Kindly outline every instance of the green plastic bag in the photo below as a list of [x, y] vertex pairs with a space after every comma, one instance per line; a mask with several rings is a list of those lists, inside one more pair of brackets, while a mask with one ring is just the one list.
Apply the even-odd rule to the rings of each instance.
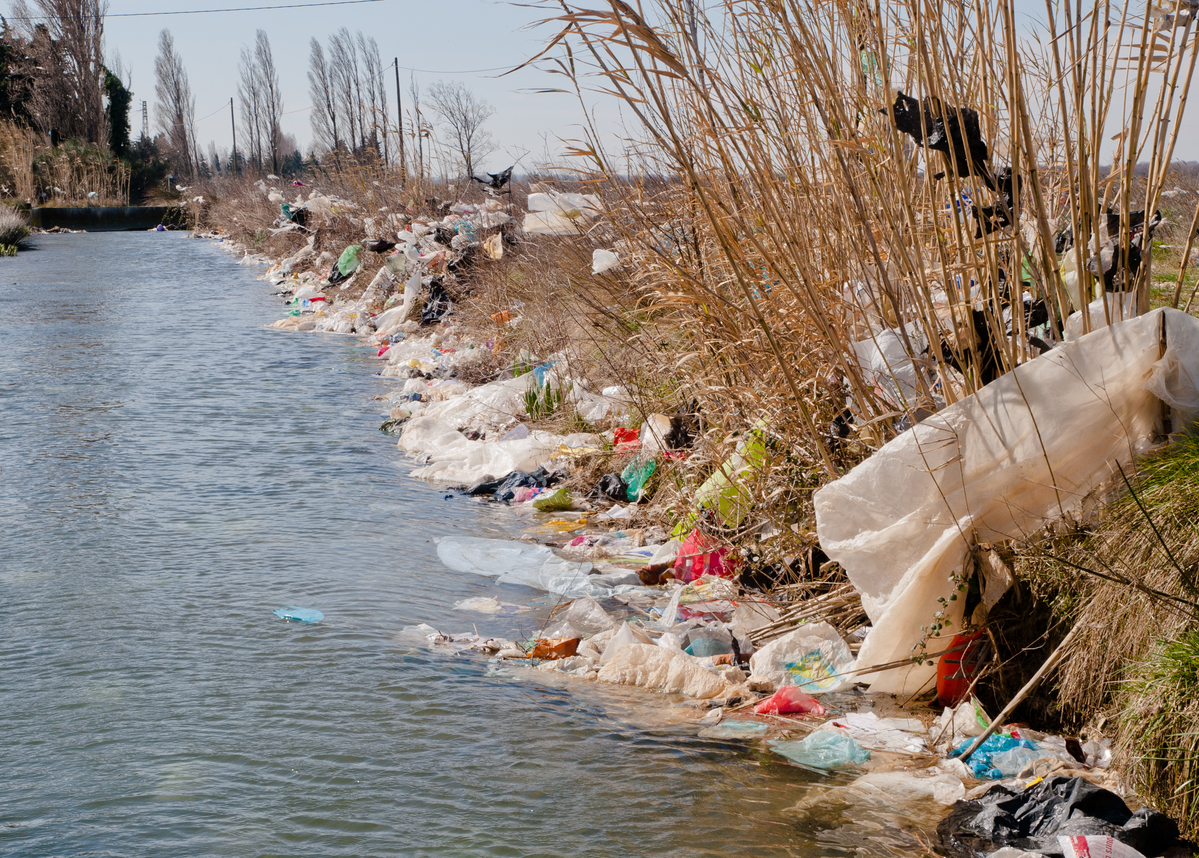
[[533, 503], [534, 508], [540, 511], [547, 512], [561, 511], [570, 509], [573, 503], [572, 497], [567, 489], [563, 488], [548, 494], [544, 494], [537, 498]]
[[347, 277], [356, 270], [359, 264], [359, 257], [362, 250], [362, 246], [357, 244], [346, 247], [337, 262], [337, 269], [343, 278]]
[[701, 485], [695, 495], [697, 509], [714, 508], [723, 524], [737, 528], [748, 514], [752, 505], [752, 496], [746, 484], [766, 463], [765, 423], [760, 421], [744, 437], [733, 454]]
[[655, 472], [656, 468], [656, 460], [652, 459], [645, 460], [633, 459], [625, 468], [620, 475], [627, 485], [626, 497], [629, 502], [639, 502], [642, 498], [646, 484]]

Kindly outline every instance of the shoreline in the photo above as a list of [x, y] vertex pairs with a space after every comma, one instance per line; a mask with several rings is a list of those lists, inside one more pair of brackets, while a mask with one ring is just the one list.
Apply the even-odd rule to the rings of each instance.
[[[777, 716], [745, 716], [750, 707], [768, 699], [782, 685], [739, 672], [727, 659], [681, 652], [668, 658], [705, 673], [673, 668], [688, 679], [665, 680], [658, 665], [637, 661], [672, 649], [650, 637], [670, 634], [660, 615], [670, 608], [669, 590], [645, 587], [634, 571], [669, 564], [670, 535], [661, 523], [647, 521], [643, 508], [634, 503], [603, 505], [574, 499], [569, 507], [540, 515], [541, 529], [517, 554], [527, 554], [541, 546], [537, 558], [519, 558], [526, 567], [511, 576], [512, 557], [502, 571], [487, 567], [487, 552], [501, 546], [468, 545], [449, 561], [438, 551], [449, 568], [535, 586], [573, 600], [548, 631], [572, 637], [537, 636], [525, 642], [447, 636], [430, 627], [404, 630], [412, 640], [428, 646], [475, 650], [511, 665], [531, 653], [549, 658], [530, 661], [534, 668], [575, 676], [575, 681], [615, 681], [670, 693], [691, 690], [701, 735], [728, 740], [751, 738], [784, 744], [814, 732], [861, 738], [894, 731], [893, 721], [920, 715], [920, 732], [928, 750], [937, 728], [980, 733], [960, 709], [936, 724], [931, 710], [905, 710], [888, 697], [838, 689], [819, 696], [839, 712], [860, 709], [863, 717], [882, 711], [883, 730], [829, 720], [822, 724]], [[224, 249], [243, 254], [242, 263], [272, 266], [260, 279], [289, 289], [296, 306], [272, 326], [302, 332], [353, 333], [378, 350], [377, 357], [388, 360], [380, 375], [404, 383], [389, 399], [392, 405], [388, 429], [400, 428], [397, 444], [417, 465], [412, 475], [462, 491], [486, 482], [499, 483], [511, 471], [531, 472], [544, 464], [574, 470], [605, 445], [610, 452], [621, 439], [592, 431], [563, 434], [525, 426], [532, 377], [541, 389], [567, 389], [574, 394], [569, 403], [617, 424], [632, 414], [634, 404], [615, 389], [577, 391], [565, 362], [553, 355], [522, 374], [471, 384], [463, 378], [493, 344], [472, 339], [466, 326], [442, 322], [423, 327], [406, 318], [415, 310], [421, 287], [410, 285], [425, 272], [428, 259], [418, 248], [415, 267], [382, 266], [372, 277], [371, 270], [355, 270], [340, 287], [324, 284], [321, 273], [334, 263], [333, 253], [317, 254], [310, 243], [287, 258], [256, 257], [243, 245], [231, 244]], [[894, 749], [873, 751], [877, 761], [862, 777], [904, 772], [901, 778], [917, 781], [931, 778], [916, 790], [926, 800], [938, 794], [947, 809], [971, 789], [988, 786], [955, 761], [945, 759], [945, 746], [936, 753], [921, 753], [919, 769], [895, 765]], [[693, 597], [695, 605], [725, 602], [707, 615], [722, 627], [733, 622], [743, 596], [722, 577], [706, 576], [675, 589], [674, 605]], [[1076, 772], [1122, 792], [1124, 787], [1102, 768], [1086, 769], [1062, 753], [1042, 756], [1025, 774]], [[646, 434], [658, 454], [675, 452], [663, 443], [670, 428], [669, 418]], [[634, 532], [597, 530], [597, 521], [618, 524], [626, 507], [630, 522], [645, 524]], [[620, 633], [625, 656], [610, 670], [603, 652]], [[590, 578], [591, 565], [600, 567], [602, 588], [570, 589], [580, 576]], [[752, 646], [790, 636], [798, 621], [754, 642], [747, 629], [742, 641]], [[1024, 729], [1019, 736], [1035, 736], [1041, 749], [1064, 741]], [[371, 303], [386, 299], [394, 291], [396, 308], [385, 305], [380, 313], [368, 313]], [[1092, 757], [1111, 759], [1106, 747], [1096, 741]], [[552, 648], [574, 637], [574, 648], [567, 654]], [[733, 633], [733, 662], [740, 661], [739, 636]], [[475, 605], [486, 612], [504, 609], [498, 597], [494, 605]], [[592, 597], [610, 606], [613, 596], [621, 607], [606, 611]], [[779, 623], [777, 611], [760, 626]], [[733, 606], [722, 621], [719, 608]], [[557, 563], [557, 575], [544, 569]], [[540, 496], [553, 496], [553, 485]]]

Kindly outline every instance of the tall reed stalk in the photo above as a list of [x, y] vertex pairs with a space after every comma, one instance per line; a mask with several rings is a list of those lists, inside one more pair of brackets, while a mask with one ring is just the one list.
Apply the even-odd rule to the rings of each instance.
[[[1053, 238], [1069, 226], [1081, 304], [1096, 294], [1096, 279], [1085, 270], [1102, 237], [1108, 208], [1121, 214], [1121, 248], [1132, 245], [1128, 211], [1155, 208], [1172, 158], [1196, 60], [1193, 15], [1112, 3], [1048, 2], [1044, 19], [1030, 28], [1018, 19], [1011, 0], [935, 3], [918, 0], [726, 0], [693, 17], [687, 3], [561, 0], [549, 51], [560, 50], [559, 68], [582, 98], [601, 91], [617, 98], [632, 122], [624, 153], [606, 152], [598, 128], [590, 126], [576, 146], [585, 174], [607, 197], [621, 237], [639, 264], [639, 283], [663, 315], [674, 318], [688, 358], [677, 370], [714, 405], [764, 415], [798, 455], [834, 475], [842, 464], [825, 436], [824, 419], [852, 402], [862, 445], [875, 446], [916, 418], [979, 388], [980, 338], [971, 310], [979, 312], [1005, 371], [1035, 355], [1019, 308], [1021, 292], [1047, 301], [1051, 315], [1047, 337], [1061, 337], [1063, 318], [1075, 308], [1064, 284]], [[989, 152], [984, 162], [956, 165], [941, 153], [897, 131], [892, 108], [898, 92], [934, 101], [933, 113], [965, 126], [973, 109]], [[889, 330], [922, 370], [910, 385], [864, 364], [856, 354]], [[994, 187], [1003, 167], [1018, 177], [1010, 226], [984, 233], [972, 215], [971, 204], [1003, 206]], [[1151, 265], [1144, 264], [1133, 282], [1142, 312], [1147, 309]], [[1139, 237], [1146, 259], [1152, 254], [1148, 236]]]

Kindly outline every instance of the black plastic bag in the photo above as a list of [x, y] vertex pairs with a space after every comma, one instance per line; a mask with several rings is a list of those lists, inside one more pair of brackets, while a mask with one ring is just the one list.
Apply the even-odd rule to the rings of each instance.
[[429, 284], [429, 295], [421, 315], [421, 326], [427, 326], [441, 321], [453, 310], [453, 302], [440, 280], [436, 279]]
[[628, 486], [619, 474], [609, 473], [601, 478], [596, 489], [597, 496], [604, 497], [622, 503], [626, 502]]
[[470, 495], [484, 495], [491, 494], [496, 502], [510, 503], [519, 488], [524, 487], [548, 488], [560, 480], [558, 475], [543, 468], [539, 468], [532, 472], [515, 471], [501, 479], [487, 482], [481, 484], [470, 491]]
[[1022, 791], [999, 783], [977, 800], [956, 802], [949, 815], [938, 824], [939, 853], [957, 858], [980, 858], [1007, 845], [1051, 856], [1063, 856], [1058, 836], [1110, 836], [1136, 849], [1148, 858], [1161, 854], [1177, 840], [1177, 825], [1166, 816], [1146, 807], [1133, 813], [1119, 796], [1080, 777], [1054, 776]]

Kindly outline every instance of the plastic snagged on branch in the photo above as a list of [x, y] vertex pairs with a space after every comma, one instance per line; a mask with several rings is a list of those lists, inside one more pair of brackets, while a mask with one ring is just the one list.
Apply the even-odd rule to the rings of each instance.
[[640, 502], [645, 492], [646, 484], [656, 469], [656, 461], [652, 459], [635, 459], [625, 467], [620, 476], [626, 485], [626, 499], [631, 502]]
[[[992, 735], [985, 740], [966, 762], [976, 777], [996, 779], [1009, 775], [994, 765], [994, 758], [1014, 749], [1021, 749], [1037, 752], [1037, 746], [1030, 741], [998, 735]], [[961, 756], [975, 740], [968, 739], [955, 748], [952, 756]], [[1013, 774], [1019, 771], [1018, 767], [1015, 772], [1009, 772]]]
[[543, 636], [550, 638], [555, 638], [592, 635], [614, 628], [615, 622], [594, 599], [585, 596], [572, 601], [566, 609], [555, 615], [553, 622], [544, 629]]
[[[1183, 378], [1199, 378], [1199, 321], [1176, 310], [1163, 309], [1091, 333], [1024, 364], [898, 436], [842, 478], [819, 489], [814, 496], [819, 542], [829, 557], [840, 564], [859, 593], [874, 630], [858, 653], [862, 666], [882, 665], [909, 658], [942, 599], [953, 595], [952, 574], [961, 569], [974, 540], [992, 542], [1021, 537], [1072, 511], [1152, 437], [1162, 412], [1158, 396], [1180, 412], [1191, 404], [1173, 396], [1191, 386]], [[915, 664], [908, 668], [878, 672], [868, 679], [872, 692], [911, 694], [934, 677], [934, 666]], [[1179, 350], [1176, 364], [1158, 361], [1163, 324], [1170, 347]], [[965, 600], [956, 600], [943, 620], [957, 630]], [[1146, 389], [1156, 367], [1161, 369], [1160, 388]]]

